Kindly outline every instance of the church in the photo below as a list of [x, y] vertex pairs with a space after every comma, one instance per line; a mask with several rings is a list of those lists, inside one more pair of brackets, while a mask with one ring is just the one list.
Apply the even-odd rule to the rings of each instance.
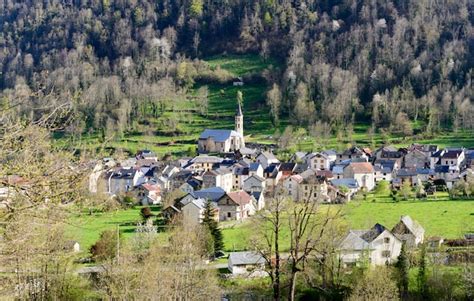
[[235, 120], [235, 130], [213, 129], [205, 129], [201, 134], [198, 141], [198, 149], [199, 153], [230, 153], [245, 147], [244, 137], [243, 130], [243, 115], [242, 110], [240, 102], [236, 111]]

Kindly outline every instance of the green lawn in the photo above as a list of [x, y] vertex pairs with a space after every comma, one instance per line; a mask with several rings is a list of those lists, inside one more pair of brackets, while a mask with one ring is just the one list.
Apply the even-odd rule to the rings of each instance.
[[[127, 240], [135, 233], [137, 223], [141, 222], [142, 220], [140, 213], [141, 206], [129, 209], [113, 211], [104, 213], [96, 212], [90, 215], [86, 212], [72, 216], [69, 221], [66, 232], [70, 239], [75, 240], [79, 242], [83, 251], [87, 251], [97, 240], [103, 231], [119, 228], [121, 238]], [[157, 212], [158, 208], [152, 208], [153, 212]]]
[[[474, 200], [469, 200], [455, 201], [445, 200], [445, 197], [438, 197], [438, 200], [416, 201], [402, 201], [395, 203], [383, 198], [378, 198], [374, 203], [370, 197], [365, 201], [354, 201], [344, 206], [344, 220], [351, 229], [367, 229], [371, 227], [376, 223], [380, 223], [390, 229], [397, 223], [401, 215], [408, 215], [419, 222], [426, 229], [425, 237], [436, 236], [441, 236], [447, 238], [454, 238], [461, 237], [463, 233], [474, 232]], [[226, 251], [241, 250], [252, 249], [252, 239], [255, 235], [255, 225], [251, 218], [246, 221], [231, 228], [227, 228], [223, 230], [224, 241]], [[289, 241], [288, 226], [282, 228], [282, 237], [281, 248], [286, 251], [289, 247]], [[329, 208], [333, 208], [340, 205], [325, 205], [321, 207], [323, 211]]]

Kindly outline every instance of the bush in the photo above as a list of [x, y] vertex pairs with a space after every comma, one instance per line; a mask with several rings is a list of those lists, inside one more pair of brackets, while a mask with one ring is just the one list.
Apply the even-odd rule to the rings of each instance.
[[102, 261], [109, 260], [115, 258], [117, 250], [118, 236], [117, 232], [114, 230], [107, 230], [102, 232], [98, 241], [90, 248], [90, 252], [94, 261]]

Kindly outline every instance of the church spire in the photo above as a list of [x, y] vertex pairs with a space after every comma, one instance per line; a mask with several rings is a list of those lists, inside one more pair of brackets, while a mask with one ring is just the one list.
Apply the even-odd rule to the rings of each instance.
[[241, 105], [240, 101], [239, 103], [238, 101], [238, 107], [236, 111], [236, 116], [243, 116]]
[[243, 138], [243, 121], [244, 123], [242, 109], [240, 100], [239, 102], [238, 100], [238, 105], [235, 116], [235, 131], [241, 135]]

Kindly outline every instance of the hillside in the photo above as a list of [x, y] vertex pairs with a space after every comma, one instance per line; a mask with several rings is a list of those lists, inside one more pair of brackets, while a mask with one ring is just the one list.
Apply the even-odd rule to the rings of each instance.
[[[63, 146], [95, 149], [98, 145], [135, 151], [139, 141], [160, 153], [185, 151], [203, 127], [227, 127], [236, 90], [230, 84], [234, 75], [249, 76], [249, 82], [243, 89], [248, 115], [250, 138], [269, 143], [267, 137], [292, 125], [286, 134], [301, 139], [293, 143], [304, 149], [317, 148], [322, 136], [325, 145], [336, 146], [351, 143], [373, 144], [382, 142], [400, 144], [414, 140], [458, 145], [457, 140], [472, 137], [474, 115], [472, 73], [474, 62], [473, 31], [474, 18], [472, 1], [396, 1], [376, 2], [364, 0], [319, 2], [309, 1], [230, 1], [224, 6], [198, 0], [166, 2], [142, 1], [108, 1], [68, 2], [24, 0], [6, 3], [0, 12], [2, 25], [0, 86], [2, 107], [10, 109], [8, 119], [34, 121], [53, 111], [61, 111], [61, 118], [53, 125], [57, 137], [70, 137]], [[207, 84], [209, 91], [197, 88]], [[463, 141], [465, 146], [473, 145], [468, 141]], [[208, 112], [202, 111], [207, 102]]]

